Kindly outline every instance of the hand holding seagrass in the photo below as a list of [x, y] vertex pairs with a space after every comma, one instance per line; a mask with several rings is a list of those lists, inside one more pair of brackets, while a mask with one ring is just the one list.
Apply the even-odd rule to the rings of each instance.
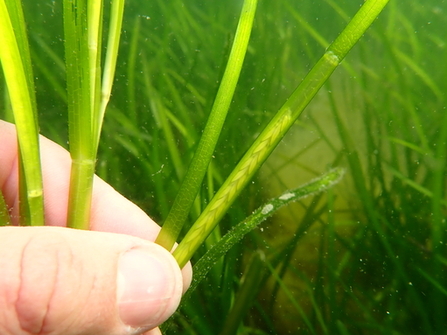
[[189, 285], [191, 274], [190, 268], [181, 272], [175, 260], [166, 250], [152, 242], [160, 228], [135, 205], [124, 198], [99, 178], [95, 178], [91, 222], [91, 231], [64, 228], [66, 221], [70, 162], [68, 153], [56, 144], [44, 138], [40, 139], [43, 171], [43, 181], [45, 196], [45, 215], [47, 227], [13, 227], [17, 220], [17, 149], [15, 129], [13, 125], [0, 121], [0, 185], [10, 212], [11, 226], [0, 227], [0, 333], [5, 335], [45, 333], [52, 334], [160, 334], [157, 326], [173, 313], [177, 307], [183, 290]]

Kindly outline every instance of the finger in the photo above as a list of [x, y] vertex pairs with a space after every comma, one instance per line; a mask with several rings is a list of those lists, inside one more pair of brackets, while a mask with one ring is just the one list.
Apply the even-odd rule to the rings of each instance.
[[[97, 176], [95, 176], [92, 200], [91, 230], [104, 231], [123, 233], [154, 241], [161, 228], [152, 220], [139, 208], [134, 204], [130, 202]], [[46, 225], [57, 226], [65, 226], [67, 220], [68, 202], [71, 162], [69, 153], [58, 145], [44, 137], [40, 135], [40, 143], [44, 192]], [[18, 223], [19, 214], [18, 197], [18, 153], [16, 141], [16, 134], [14, 125], [0, 120], [0, 162], [0, 183], [5, 199], [11, 210], [11, 217], [14, 224]]]
[[[42, 333], [49, 334], [113, 334], [139, 334], [154, 328], [168, 318], [178, 306], [182, 291], [182, 276], [179, 268], [171, 254], [156, 244], [135, 237], [119, 234], [85, 231], [54, 227], [1, 227], [0, 232], [0, 267], [2, 271], [0, 278], [0, 334]], [[158, 334], [155, 329], [151, 334]]]

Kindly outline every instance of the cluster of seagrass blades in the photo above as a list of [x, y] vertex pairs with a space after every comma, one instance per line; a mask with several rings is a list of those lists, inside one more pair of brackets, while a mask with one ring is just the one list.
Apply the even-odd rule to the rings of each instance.
[[[107, 49], [102, 65], [102, 49], [103, 5], [101, 1], [88, 0], [63, 0], [67, 94], [68, 98], [69, 138], [72, 166], [68, 226], [81, 229], [88, 229], [92, 186], [96, 157], [104, 114], [110, 97], [116, 64], [124, 6], [124, 0], [112, 0], [110, 8]], [[180, 243], [174, 254], [180, 266], [184, 266], [213, 229], [237, 197], [349, 51], [358, 41], [386, 5], [387, 0], [367, 0], [338, 37], [327, 49], [323, 55], [252, 144]], [[37, 111], [30, 54], [24, 18], [20, 0], [0, 0], [0, 33], [3, 43], [0, 54], [18, 134], [21, 164], [21, 224], [26, 225], [44, 225], [43, 196], [39, 157]], [[170, 250], [177, 239], [198, 192], [213, 153], [233, 97], [249, 42], [258, 0], [245, 0], [226, 68], [206, 125], [189, 168], [184, 177], [177, 196], [156, 242]], [[323, 176], [295, 190], [290, 191], [262, 206], [252, 215], [235, 228], [226, 239], [221, 241], [212, 259], [216, 259], [245, 234], [280, 207], [299, 198], [325, 190], [338, 181], [342, 174], [342, 169], [333, 169]], [[2, 197], [2, 213], [8, 213]]]

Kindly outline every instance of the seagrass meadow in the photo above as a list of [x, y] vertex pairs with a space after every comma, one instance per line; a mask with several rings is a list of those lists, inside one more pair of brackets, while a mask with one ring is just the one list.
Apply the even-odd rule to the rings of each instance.
[[[382, 12], [329, 78], [222, 218], [192, 259], [193, 265], [231, 229], [273, 198], [287, 197], [287, 192], [335, 168], [341, 168], [345, 171], [339, 182], [323, 192], [314, 192], [280, 209], [237, 243], [209, 269], [195, 291], [186, 296], [179, 310], [163, 327], [166, 334], [342, 334], [447, 334], [447, 28], [447, 2], [443, 0], [390, 0]], [[161, 224], [166, 219], [200, 140], [228, 61], [243, 1], [155, 0], [127, 0], [125, 9], [113, 90], [104, 121], [95, 172]], [[258, 4], [245, 60], [222, 132], [180, 238], [197, 219], [249, 147], [363, 4], [364, 0], [261, 0]], [[57, 1], [23, 0], [23, 6], [33, 66], [40, 132], [68, 149], [67, 99], [65, 72], [63, 14], [62, 4]], [[0, 82], [0, 117], [12, 121], [5, 81]], [[104, 15], [107, 20], [110, 3], [105, 1]]]

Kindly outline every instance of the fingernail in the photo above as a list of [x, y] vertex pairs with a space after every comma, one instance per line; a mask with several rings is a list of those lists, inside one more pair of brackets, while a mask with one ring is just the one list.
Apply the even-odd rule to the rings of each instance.
[[179, 288], [177, 284], [178, 275], [170, 262], [163, 261], [163, 257], [152, 250], [147, 250], [144, 248], [137, 248], [128, 251], [122, 255], [119, 262], [117, 283], [118, 305], [121, 319], [124, 323], [133, 327], [146, 327], [150, 329], [157, 326], [168, 318], [171, 313], [177, 308], [180, 294], [178, 292]]

